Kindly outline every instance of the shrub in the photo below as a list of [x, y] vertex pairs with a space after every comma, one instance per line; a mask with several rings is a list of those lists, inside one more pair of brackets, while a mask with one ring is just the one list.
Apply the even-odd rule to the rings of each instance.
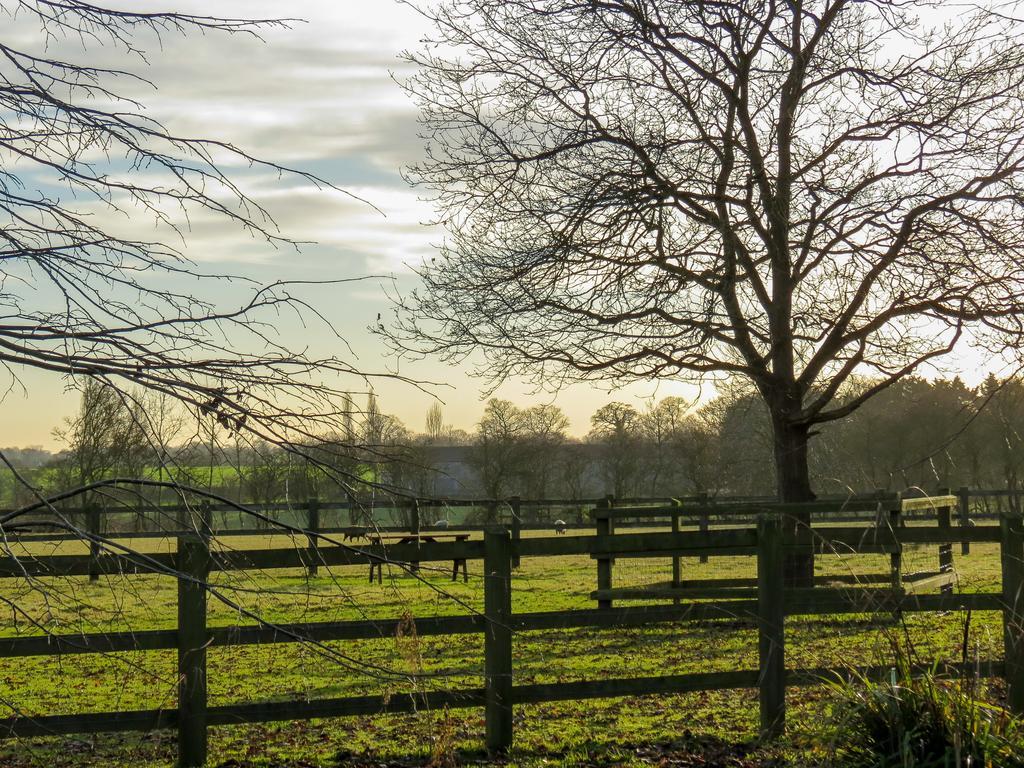
[[911, 663], [912, 647], [893, 640], [889, 680], [875, 680], [855, 671], [830, 684], [836, 700], [832, 739], [834, 764], [859, 768], [1024, 768], [1024, 724], [1002, 707], [983, 700], [977, 676], [968, 673], [956, 680], [944, 676], [938, 665], [916, 671]]

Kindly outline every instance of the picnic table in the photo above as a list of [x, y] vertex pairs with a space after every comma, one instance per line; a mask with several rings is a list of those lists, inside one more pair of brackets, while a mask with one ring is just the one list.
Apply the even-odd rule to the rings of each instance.
[[[373, 544], [384, 544], [388, 543], [405, 544], [432, 543], [441, 540], [449, 539], [458, 542], [467, 541], [470, 537], [470, 533], [454, 533], [450, 534], [438, 533], [404, 534], [390, 534], [366, 533], [366, 538]], [[454, 558], [451, 580], [456, 582], [461, 569], [464, 582], [468, 582], [468, 575], [467, 560], [463, 558]], [[378, 584], [383, 582], [382, 571], [383, 561], [370, 562], [369, 582], [373, 582], [375, 569], [377, 574]], [[410, 571], [415, 572], [419, 570], [419, 561], [410, 561]]]

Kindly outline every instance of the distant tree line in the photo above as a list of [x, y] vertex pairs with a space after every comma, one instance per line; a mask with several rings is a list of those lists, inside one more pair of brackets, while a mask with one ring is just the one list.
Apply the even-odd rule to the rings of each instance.
[[[396, 417], [383, 412], [372, 393], [361, 408], [352, 401], [336, 432], [308, 445], [302, 456], [234, 434], [202, 414], [190, 414], [166, 397], [141, 392], [134, 396], [90, 383], [83, 389], [79, 411], [54, 432], [66, 448], [55, 456], [39, 450], [8, 451], [39, 490], [54, 492], [115, 476], [152, 477], [207, 489], [231, 498], [253, 503], [302, 502], [309, 498], [341, 498], [345, 492], [331, 470], [363, 478], [359, 494], [386, 502], [388, 495], [550, 498], [579, 499], [599, 496], [772, 495], [775, 487], [770, 425], [761, 399], [746, 388], [724, 386], [715, 398], [698, 405], [674, 396], [637, 405], [611, 401], [592, 414], [587, 435], [571, 436], [568, 419], [559, 407], [548, 403], [521, 407], [505, 399], [489, 399], [472, 433], [447, 425], [439, 403], [428, 410], [423, 431], [412, 431]], [[969, 387], [959, 380], [909, 378], [895, 383], [846, 420], [822, 426], [809, 456], [815, 484], [824, 493], [915, 487], [1019, 487], [1024, 467], [1024, 383], [1016, 379], [1000, 380], [990, 375], [979, 387]], [[25, 501], [29, 492], [3, 473], [1, 490], [6, 506]], [[145, 501], [171, 503], [172, 491], [155, 488]], [[855, 386], [845, 396], [857, 397]]]
[[[638, 407], [622, 402], [607, 403], [591, 416], [591, 431], [580, 440], [567, 436], [564, 417], [554, 405], [520, 409], [505, 401], [490, 400], [469, 446], [469, 456], [482, 490], [495, 497], [512, 494], [577, 498], [611, 493], [618, 497], [690, 495], [773, 495], [776, 487], [770, 420], [761, 399], [749, 389], [725, 386], [715, 399], [696, 407], [679, 397], [670, 397]], [[910, 487], [1019, 487], [1024, 458], [1024, 383], [1015, 379], [1001, 381], [991, 375], [979, 387], [969, 387], [959, 379], [930, 381], [913, 377], [894, 383], [846, 420], [822, 426], [812, 445], [810, 460], [814, 485], [824, 493], [864, 492], [876, 489], [899, 490]], [[862, 379], [844, 397], [853, 398], [874, 382]], [[538, 419], [538, 407], [546, 417]]]

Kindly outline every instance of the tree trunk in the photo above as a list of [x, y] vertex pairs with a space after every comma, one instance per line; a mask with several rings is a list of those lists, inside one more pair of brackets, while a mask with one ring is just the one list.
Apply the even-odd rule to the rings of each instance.
[[[813, 501], [815, 497], [810, 485], [808, 459], [809, 428], [804, 425], [794, 425], [780, 418], [773, 418], [773, 443], [776, 474], [776, 486], [779, 502], [802, 502]], [[784, 558], [784, 582], [787, 587], [814, 587], [814, 553], [787, 552]], [[810, 525], [810, 514], [806, 512], [785, 515], [783, 527], [789, 537], [799, 529]]]

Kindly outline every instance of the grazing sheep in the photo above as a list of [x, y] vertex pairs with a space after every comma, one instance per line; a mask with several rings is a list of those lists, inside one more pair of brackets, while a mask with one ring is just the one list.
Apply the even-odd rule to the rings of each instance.
[[567, 527], [567, 523], [563, 520], [559, 519], [554, 521], [554, 526], [556, 534], [565, 534]]
[[441, 529], [447, 529], [449, 526], [449, 521], [445, 519], [441, 519], [434, 523], [434, 528]]

